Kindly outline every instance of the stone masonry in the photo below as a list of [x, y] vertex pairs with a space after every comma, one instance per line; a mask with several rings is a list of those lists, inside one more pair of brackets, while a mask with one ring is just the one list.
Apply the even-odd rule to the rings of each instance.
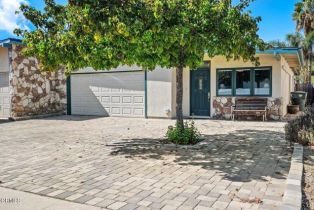
[[[231, 106], [235, 104], [235, 97], [214, 97], [213, 104], [215, 114], [213, 115], [217, 118], [227, 119], [231, 119]], [[276, 120], [280, 120], [282, 116], [282, 99], [280, 98], [272, 98], [268, 97], [268, 102], [267, 109], [268, 107], [267, 114], [267, 118], [270, 119]]]
[[42, 72], [39, 68], [39, 62], [36, 58], [32, 57], [27, 58], [21, 55], [22, 46], [16, 45], [12, 45], [12, 57], [10, 82], [11, 90], [11, 117], [14, 118], [29, 116], [51, 114], [64, 112], [66, 108], [66, 78], [63, 71], [49, 72]]

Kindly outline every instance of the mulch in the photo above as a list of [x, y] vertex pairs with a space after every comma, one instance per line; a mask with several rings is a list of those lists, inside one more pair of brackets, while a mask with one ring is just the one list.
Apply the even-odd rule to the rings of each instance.
[[302, 209], [305, 210], [314, 210], [314, 146], [310, 146], [312, 147], [304, 147], [304, 166], [303, 185], [303, 196]]

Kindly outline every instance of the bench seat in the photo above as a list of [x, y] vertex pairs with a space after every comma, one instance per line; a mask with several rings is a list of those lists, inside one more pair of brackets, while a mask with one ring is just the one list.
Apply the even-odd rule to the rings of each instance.
[[235, 103], [231, 108], [232, 119], [234, 120], [236, 115], [238, 115], [240, 112], [241, 114], [242, 115], [254, 115], [258, 116], [262, 115], [264, 121], [266, 120], [267, 110], [267, 98], [236, 98]]

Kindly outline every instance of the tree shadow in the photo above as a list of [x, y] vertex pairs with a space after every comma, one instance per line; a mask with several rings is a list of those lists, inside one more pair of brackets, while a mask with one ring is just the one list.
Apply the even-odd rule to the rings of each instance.
[[232, 133], [227, 134], [205, 135], [205, 140], [193, 146], [184, 146], [168, 143], [163, 139], [124, 139], [116, 143], [106, 145], [112, 148], [111, 155], [118, 156], [122, 156], [133, 159], [152, 159], [159, 160], [183, 166], [197, 166], [207, 170], [212, 170], [218, 172], [226, 179], [233, 181], [247, 182], [253, 180], [265, 180], [269, 177], [274, 177], [280, 179], [285, 179], [290, 167], [291, 150], [284, 138], [284, 134], [280, 132], [265, 130], [245, 130], [238, 130]]
[[46, 121], [52, 120], [69, 121], [85, 121], [92, 120], [100, 118], [105, 118], [105, 116], [100, 116], [84, 115], [61, 115], [57, 116], [43, 118], [40, 118], [40, 120], [48, 120]]
[[0, 119], [0, 124], [10, 123], [14, 122], [13, 121], [6, 119]]

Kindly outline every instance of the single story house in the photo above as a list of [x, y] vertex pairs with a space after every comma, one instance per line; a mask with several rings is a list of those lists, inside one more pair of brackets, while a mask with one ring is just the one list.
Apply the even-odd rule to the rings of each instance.
[[[184, 93], [183, 98], [183, 111], [185, 117], [216, 117], [230, 119], [231, 115], [231, 107], [235, 102], [235, 98], [260, 97], [267, 98], [268, 104], [268, 118], [278, 120], [287, 114], [287, 106], [290, 102], [290, 92], [295, 90], [295, 78], [303, 61], [302, 52], [297, 48], [276, 48], [263, 51], [257, 51], [255, 55], [259, 57], [260, 66], [256, 67], [250, 62], [227, 60], [222, 56], [211, 58], [204, 56], [204, 65], [195, 70], [184, 69], [183, 82]], [[75, 115], [115, 116], [161, 118], [174, 118], [176, 114], [176, 86], [175, 69], [158, 68], [150, 72], [145, 72], [138, 66], [122, 66], [108, 71], [95, 71], [90, 68], [83, 69], [72, 74], [69, 81], [68, 108], [68, 113]]]
[[[67, 112], [68, 114], [81, 115], [162, 118], [174, 118], [176, 103], [176, 86], [175, 69], [166, 69], [159, 67], [147, 73], [137, 66], [123, 66], [107, 71], [95, 71], [91, 68], [86, 68], [73, 73], [67, 80], [62, 70], [51, 73], [40, 72], [37, 58], [26, 58], [21, 55], [21, 49], [20, 40], [13, 39], [0, 40], [0, 118], [7, 117], [15, 118], [29, 116]], [[298, 70], [303, 63], [302, 52], [297, 48], [275, 48], [264, 51], [257, 51], [256, 55], [260, 60], [260, 66], [256, 67], [250, 62], [227, 60], [222, 56], [211, 58], [204, 56], [204, 65], [194, 70], [185, 69], [183, 77], [183, 111], [185, 117], [216, 117], [230, 119], [232, 106], [238, 97], [245, 98], [258, 97], [267, 98], [268, 104], [268, 117], [277, 120], [283, 117], [287, 112], [287, 106], [290, 101], [290, 92], [294, 90], [295, 77], [298, 73]]]
[[66, 78], [62, 70], [55, 72], [41, 72], [39, 69], [39, 63], [37, 59], [33, 57], [25, 58], [21, 52], [22, 47], [21, 44], [21, 40], [9, 38], [4, 40], [0, 40], [0, 118], [10, 118], [15, 119], [43, 115], [61, 113], [65, 113], [66, 107]]

